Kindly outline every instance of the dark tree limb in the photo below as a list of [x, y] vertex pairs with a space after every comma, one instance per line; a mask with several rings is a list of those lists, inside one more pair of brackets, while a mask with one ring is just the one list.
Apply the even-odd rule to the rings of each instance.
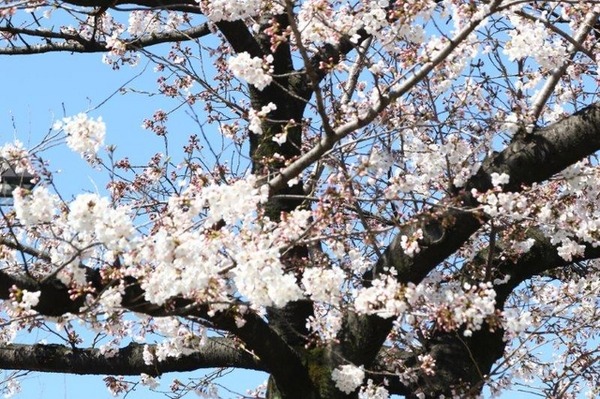
[[[122, 307], [128, 310], [157, 317], [168, 316], [182, 316], [202, 319], [211, 323], [218, 329], [231, 332], [245, 343], [247, 349], [255, 354], [281, 385], [301, 394], [306, 394], [312, 390], [312, 383], [298, 353], [265, 321], [252, 312], [241, 315], [245, 321], [244, 326], [238, 326], [235, 319], [236, 315], [225, 311], [212, 316], [208, 315], [206, 306], [195, 306], [192, 300], [181, 298], [173, 298], [167, 305], [161, 306], [146, 301], [143, 290], [137, 280], [130, 277], [125, 279], [125, 292], [122, 298]], [[39, 302], [33, 309], [41, 314], [49, 316], [59, 316], [68, 313], [78, 314], [84, 303], [83, 297], [71, 298], [69, 289], [56, 279], [40, 282], [25, 276], [16, 276], [0, 270], [0, 299], [9, 299], [9, 290], [14, 286], [34, 292], [41, 291]], [[98, 270], [86, 268], [86, 274], [92, 287], [99, 293], [113, 282], [103, 282]], [[287, 367], [280, 367], [283, 363]]]
[[[390, 266], [398, 271], [397, 277], [400, 282], [417, 284], [445, 259], [459, 249], [482, 225], [487, 218], [475, 209], [480, 205], [471, 194], [472, 189], [482, 192], [492, 188], [491, 173], [507, 173], [510, 177], [510, 182], [502, 188], [506, 191], [520, 191], [522, 186], [544, 181], [574, 163], [600, 150], [600, 104], [593, 104], [568, 117], [545, 128], [534, 129], [531, 133], [516, 135], [506, 149], [501, 152], [495, 153], [486, 158], [478, 172], [468, 180], [464, 190], [458, 191], [437, 208], [400, 228], [398, 233], [379, 260], [374, 272]], [[377, 319], [371, 316], [357, 316], [349, 315], [344, 329], [348, 335], [347, 340], [349, 347], [345, 350], [364, 365], [372, 362], [377, 353], [375, 349], [382, 345], [392, 326], [391, 321]], [[400, 246], [402, 235], [410, 236], [417, 228], [423, 229], [424, 237], [420, 243], [421, 251], [412, 257], [406, 255]], [[353, 326], [363, 326], [357, 330], [352, 330]]]
[[[0, 48], [0, 54], [10, 55], [29, 54], [36, 54], [50, 52], [63, 52], [65, 51], [83, 53], [107, 52], [111, 51], [105, 42], [99, 42], [92, 39], [86, 39], [74, 34], [41, 30], [28, 29], [12, 27], [4, 27], [0, 26], [0, 32], [16, 35], [24, 35], [49, 39], [53, 39], [54, 41], [48, 40], [41, 43], [29, 45], [4, 47]], [[124, 45], [127, 50], [137, 50], [159, 44], [189, 40], [202, 37], [211, 33], [207, 24], [201, 24], [201, 25], [181, 31], [175, 31], [160, 33], [145, 37], [133, 39], [128, 39], [123, 41]]]
[[[261, 371], [268, 371], [257, 357], [242, 349], [232, 339], [222, 338], [208, 338], [201, 350], [195, 353], [165, 360], [151, 365], [146, 365], [143, 358], [144, 345], [133, 343], [119, 349], [114, 355], [108, 356], [101, 353], [99, 349], [91, 348], [84, 349], [72, 348], [55, 344], [42, 344], [28, 345], [18, 344], [0, 345], [0, 369], [23, 370], [77, 374], [130, 375], [139, 375], [143, 373], [153, 376], [158, 376], [164, 373], [192, 371], [203, 368], [233, 367]], [[156, 345], [149, 345], [152, 349]]]
[[65, 3], [78, 6], [103, 9], [114, 8], [121, 6], [132, 6], [153, 9], [160, 9], [186, 12], [200, 14], [201, 12], [197, 1], [193, 0], [66, 0]]
[[[463, 243], [485, 222], [485, 216], [473, 210], [480, 204], [471, 196], [471, 189], [484, 192], [492, 188], [491, 173], [507, 173], [510, 177], [510, 182], [502, 187], [505, 192], [518, 192], [525, 186], [544, 181], [571, 165], [600, 150], [600, 104], [593, 104], [570, 116], [545, 128], [536, 129], [530, 133], [515, 136], [507, 148], [503, 151], [494, 153], [485, 160], [479, 170], [467, 183], [464, 190], [458, 192], [439, 207], [439, 211], [434, 210], [430, 215], [424, 215], [418, 222], [404, 226], [388, 248], [380, 261], [380, 265], [393, 266], [399, 272], [398, 281], [418, 283], [438, 264], [460, 248]], [[413, 257], [406, 256], [400, 245], [401, 236], [412, 232], [416, 228], [422, 228], [425, 236], [421, 245], [422, 251]]]
[[[421, 389], [431, 398], [448, 393], [448, 389], [454, 385], [458, 388], [457, 382], [462, 381], [468, 389], [474, 389], [477, 393], [490, 373], [496, 361], [502, 357], [507, 343], [504, 339], [504, 329], [500, 326], [491, 326], [484, 324], [480, 330], [474, 331], [472, 336], [465, 337], [462, 329], [450, 332], [437, 331], [425, 344], [424, 352], [430, 355], [436, 360], [436, 374], [432, 378], [422, 374], [413, 386], [407, 386], [398, 380], [386, 359], [402, 359], [408, 367], [418, 364], [416, 358], [417, 354], [388, 349], [383, 349], [374, 363], [373, 368], [375, 372], [374, 376], [387, 376], [390, 383], [389, 389], [391, 393], [406, 394]], [[529, 251], [516, 259], [505, 257], [494, 257], [493, 262], [493, 269], [498, 277], [511, 276], [506, 283], [496, 285], [496, 309], [500, 312], [504, 310], [504, 304], [512, 292], [523, 282], [552, 270], [559, 270], [567, 268], [576, 263], [600, 258], [600, 248], [582, 242], [586, 247], [583, 255], [568, 261], [559, 256], [557, 248], [541, 231], [531, 227], [527, 233], [527, 238], [533, 238], [535, 242]], [[484, 266], [488, 261], [488, 249], [481, 252], [471, 264], [465, 266], [461, 273], [466, 281], [477, 282], [472, 278], [475, 270]], [[505, 244], [501, 242], [497, 244], [501, 247]]]

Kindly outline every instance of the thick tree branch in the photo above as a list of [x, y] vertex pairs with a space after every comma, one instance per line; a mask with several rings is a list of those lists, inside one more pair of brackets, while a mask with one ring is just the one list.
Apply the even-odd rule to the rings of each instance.
[[6, 47], [0, 48], [0, 54], [5, 55], [18, 55], [39, 54], [53, 52], [74, 52], [81, 53], [104, 52], [108, 51], [105, 45], [98, 43], [86, 45], [83, 45], [79, 43], [71, 42], [49, 42], [51, 43], [38, 44], [23, 46]]
[[[411, 367], [418, 365], [417, 354], [411, 352], [385, 348], [380, 352], [372, 367], [374, 380], [386, 377], [389, 382], [388, 388], [391, 393], [407, 395], [421, 388], [430, 397], [437, 397], [458, 382], [462, 381], [477, 391], [491, 371], [496, 361], [502, 357], [507, 343], [504, 339], [504, 330], [499, 326], [492, 327], [485, 325], [469, 337], [465, 337], [462, 329], [450, 332], [436, 331], [429, 340], [423, 343], [424, 353], [432, 355], [436, 362], [436, 374], [432, 377], [421, 374], [418, 381], [409, 387], [402, 383], [397, 377], [389, 359], [402, 359], [405, 366]], [[526, 238], [532, 238], [536, 241], [529, 251], [515, 260], [508, 257], [494, 257], [492, 266], [499, 280], [506, 275], [510, 276], [507, 282], [495, 286], [496, 294], [496, 308], [499, 312], [503, 311], [505, 302], [514, 289], [526, 280], [551, 270], [568, 267], [575, 263], [600, 258], [600, 248], [587, 244], [584, 254], [570, 261], [566, 261], [558, 255], [557, 246], [551, 244], [550, 240], [538, 229], [530, 229]], [[473, 276], [479, 274], [474, 272], [488, 262], [488, 248], [479, 254], [472, 263], [466, 266], [461, 272], [465, 281], [478, 282]], [[501, 248], [506, 244], [500, 241], [497, 245]]]
[[[12, 55], [35, 54], [50, 52], [58, 52], [65, 51], [83, 53], [108, 52], [111, 50], [105, 42], [100, 42], [89, 39], [85, 39], [77, 35], [51, 31], [27, 29], [12, 27], [0, 27], [0, 32], [16, 35], [24, 35], [64, 41], [54, 41], [48, 40], [41, 43], [21, 46], [13, 46], [0, 48], [0, 54]], [[127, 50], [136, 50], [163, 43], [167, 43], [190, 40], [202, 37], [211, 33], [207, 24], [201, 24], [201, 25], [181, 31], [173, 31], [155, 34], [146, 37], [124, 40], [123, 43]]]
[[253, 57], [261, 57], [267, 54], [261, 47], [246, 25], [243, 21], [219, 21], [216, 25], [236, 53], [247, 52]]
[[99, 349], [92, 348], [84, 349], [74, 349], [62, 345], [50, 344], [40, 344], [32, 345], [12, 344], [0, 346], [0, 368], [7, 370], [27, 370], [45, 372], [55, 372], [79, 374], [137, 375], [145, 373], [154, 377], [169, 372], [180, 372], [191, 371], [203, 368], [234, 367], [262, 371], [267, 371], [265, 367], [260, 360], [246, 351], [238, 348], [233, 340], [225, 338], [208, 338], [201, 351], [188, 355], [183, 355], [177, 358], [169, 358], [151, 365], [146, 365], [143, 358], [144, 345], [132, 343], [125, 347], [121, 348], [113, 355], [108, 356], [101, 353]]
[[197, 1], [193, 0], [68, 0], [64, 3], [84, 7], [98, 8], [102, 9], [115, 8], [121, 6], [134, 6], [152, 9], [159, 9], [188, 12], [200, 14], [201, 12]]
[[[418, 283], [439, 263], [458, 249], [483, 223], [486, 217], [473, 210], [480, 204], [471, 196], [471, 189], [484, 192], [491, 188], [491, 173], [507, 173], [510, 177], [509, 183], [503, 186], [504, 191], [519, 192], [523, 186], [544, 181], [576, 162], [600, 150], [600, 104], [593, 104], [565, 119], [547, 127], [534, 130], [530, 133], [516, 136], [507, 148], [501, 152], [490, 155], [483, 163], [477, 174], [470, 178], [463, 190], [428, 215], [422, 216], [417, 222], [404, 226], [388, 248], [380, 262], [380, 266], [392, 266], [398, 270], [399, 281]], [[420, 252], [413, 257], [406, 256], [400, 245], [401, 235], [410, 233], [416, 228], [422, 228], [424, 235]]]
[[[300, 394], [310, 392], [312, 384], [297, 352], [289, 346], [281, 336], [262, 319], [252, 312], [243, 315], [246, 324], [238, 326], [234, 315], [227, 312], [221, 312], [209, 317], [206, 307], [194, 305], [193, 301], [182, 298], [173, 298], [166, 306], [158, 306], [145, 300], [143, 290], [138, 281], [130, 277], [125, 279], [126, 286], [121, 305], [128, 310], [153, 316], [176, 316], [197, 317], [214, 324], [215, 328], [231, 332], [242, 340], [246, 345], [247, 349], [254, 352], [279, 383]], [[16, 276], [0, 270], [0, 299], [9, 299], [9, 288], [14, 286], [34, 292], [41, 291], [39, 302], [33, 309], [44, 315], [59, 316], [68, 313], [79, 313], [84, 303], [83, 297], [72, 299], [68, 288], [56, 279], [40, 282], [25, 276]], [[88, 280], [96, 292], [100, 292], [111, 282], [103, 282], [98, 270], [85, 268]], [[287, 367], [279, 367], [283, 363]]]
[[[544, 181], [574, 163], [592, 154], [600, 149], [600, 104], [593, 104], [563, 120], [544, 128], [536, 129], [530, 133], [515, 136], [507, 148], [501, 152], [490, 155], [483, 163], [480, 169], [467, 183], [465, 188], [449, 199], [437, 209], [400, 228], [398, 233], [379, 260], [375, 272], [385, 267], [392, 267], [398, 271], [398, 280], [405, 283], [409, 282], [418, 283], [441, 262], [461, 247], [480, 227], [486, 218], [474, 209], [480, 205], [471, 195], [471, 190], [485, 192], [492, 187], [490, 173], [507, 173], [510, 177], [510, 182], [502, 188], [507, 191], [520, 191], [522, 186]], [[364, 364], [370, 363], [392, 327], [391, 321], [369, 316], [356, 316], [351, 314], [347, 317], [345, 330], [352, 336], [347, 337], [348, 353], [353, 353], [354, 358]], [[412, 257], [406, 255], [401, 246], [401, 237], [405, 235], [409, 236], [418, 228], [423, 229], [424, 237], [420, 243], [421, 251]]]

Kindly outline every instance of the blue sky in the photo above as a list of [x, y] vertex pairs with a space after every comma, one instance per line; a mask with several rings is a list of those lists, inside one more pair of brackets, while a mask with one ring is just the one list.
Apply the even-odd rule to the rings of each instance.
[[[141, 72], [144, 65], [115, 71], [101, 63], [101, 54], [79, 54], [53, 53], [40, 55], [3, 57], [0, 70], [4, 79], [4, 92], [10, 94], [0, 98], [0, 136], [4, 142], [15, 137], [29, 145], [35, 145], [48, 132], [55, 120], [93, 109], [110, 97], [103, 105], [90, 113], [93, 117], [102, 116], [107, 125], [107, 143], [117, 144], [119, 155], [127, 153], [134, 158], [143, 159], [162, 141], [140, 127], [144, 118], [151, 116], [157, 101], [157, 97], [115, 94], [121, 86]], [[82, 189], [93, 189], [89, 176], [81, 172], [87, 168], [86, 164], [77, 154], [71, 153], [64, 148], [57, 148], [46, 153], [46, 157], [51, 161], [51, 168], [63, 170], [57, 177], [57, 183], [67, 191], [78, 191]], [[135, 80], [135, 84], [148, 87], [155, 78], [150, 66], [142, 76]]]

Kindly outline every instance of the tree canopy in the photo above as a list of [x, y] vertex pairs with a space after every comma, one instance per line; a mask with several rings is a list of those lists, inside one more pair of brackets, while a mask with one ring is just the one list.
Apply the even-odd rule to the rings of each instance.
[[[178, 102], [191, 115], [189, 127], [170, 126], [168, 112], [150, 108], [143, 128], [167, 141], [194, 130], [177, 152], [158, 152], [139, 167], [106, 139], [116, 128], [85, 112], [59, 119], [40, 145], [27, 149], [19, 141], [1, 143], [0, 156], [16, 174], [33, 174], [36, 188], [15, 187], [10, 205], [1, 206], [0, 234], [0, 369], [102, 375], [113, 394], [132, 388], [119, 376], [136, 376], [152, 389], [156, 378], [167, 372], [228, 368], [264, 371], [271, 376], [259, 397], [292, 399], [383, 398], [395, 395], [418, 399], [491, 396], [522, 388], [552, 398], [600, 395], [599, 303], [600, 187], [600, 106], [598, 102], [599, 28], [600, 5], [593, 1], [435, 0], [424, 1], [270, 0], [3, 0], [0, 4], [0, 56], [57, 52], [102, 54], [108, 69], [135, 68], [141, 59], [150, 59], [157, 74], [157, 93]], [[67, 197], [56, 189], [51, 159], [45, 158], [44, 147], [65, 145], [107, 176], [106, 190]], [[63, 344], [25, 344], [18, 341], [20, 331], [57, 331]], [[191, 390], [214, 396], [212, 376], [194, 386], [172, 385], [175, 398]]]

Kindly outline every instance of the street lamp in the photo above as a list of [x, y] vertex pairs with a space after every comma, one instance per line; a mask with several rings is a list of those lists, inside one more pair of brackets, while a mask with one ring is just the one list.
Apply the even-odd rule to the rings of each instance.
[[7, 160], [0, 158], [0, 198], [12, 198], [12, 193], [16, 188], [21, 187], [30, 190], [35, 186], [34, 180], [34, 176], [26, 171], [25, 172], [17, 173]]

